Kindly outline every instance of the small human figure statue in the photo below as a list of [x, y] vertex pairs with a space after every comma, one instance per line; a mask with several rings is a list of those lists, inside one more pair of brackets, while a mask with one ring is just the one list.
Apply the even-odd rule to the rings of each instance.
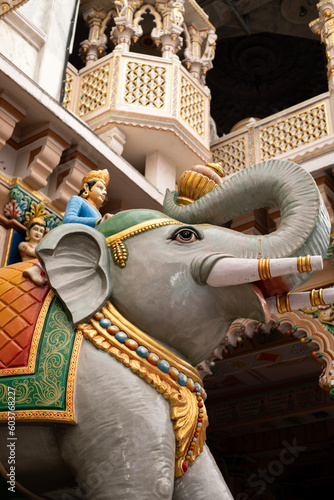
[[[44, 219], [40, 217], [32, 218], [28, 225], [26, 232], [26, 241], [20, 243], [18, 247], [19, 249], [22, 261], [28, 261], [36, 258], [36, 254], [35, 249], [37, 245], [42, 239], [46, 232], [46, 223]], [[39, 263], [34, 263], [32, 266], [24, 270], [23, 275], [29, 277], [35, 284], [40, 285], [44, 285], [46, 282], [46, 278], [44, 273]]]
[[202, 57], [203, 62], [207, 61], [211, 61], [214, 59], [215, 55], [215, 51], [217, 36], [213, 31], [209, 31], [206, 43], [206, 45], [204, 53]]
[[22, 261], [30, 260], [36, 258], [35, 248], [44, 236], [46, 229], [46, 223], [44, 219], [40, 217], [37, 217], [32, 219], [27, 228], [25, 242], [21, 242], [18, 247]]
[[82, 188], [78, 195], [71, 196], [66, 208], [64, 217], [63, 224], [72, 223], [81, 223], [96, 228], [103, 222], [113, 215], [108, 213], [102, 216], [98, 209], [105, 203], [107, 191], [107, 186], [109, 182], [109, 173], [107, 169], [103, 170], [94, 170], [89, 172], [82, 180]]

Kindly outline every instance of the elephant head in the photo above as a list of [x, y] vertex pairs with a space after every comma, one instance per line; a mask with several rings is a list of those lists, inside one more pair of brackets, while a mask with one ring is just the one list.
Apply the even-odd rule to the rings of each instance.
[[[186, 207], [175, 206], [172, 194], [166, 194], [165, 214], [150, 210], [132, 210], [122, 212], [105, 221], [97, 231], [80, 224], [66, 224], [51, 231], [37, 247], [38, 257], [46, 271], [52, 287], [64, 302], [76, 324], [90, 318], [109, 298], [127, 320], [173, 350], [195, 365], [208, 355], [220, 342], [234, 319], [241, 317], [264, 321], [270, 319], [262, 297], [257, 288], [246, 284], [208, 286], [207, 279], [219, 261], [228, 258], [288, 257], [304, 253], [325, 255], [329, 238], [329, 220], [319, 192], [312, 178], [305, 170], [290, 162], [270, 161], [250, 168], [233, 177], [201, 199]], [[280, 206], [282, 221], [280, 228], [268, 236], [248, 236], [212, 224], [220, 224], [247, 210], [272, 204]], [[289, 274], [288, 283], [290, 289], [309, 277], [309, 273], [302, 273], [300, 281], [293, 272]]]

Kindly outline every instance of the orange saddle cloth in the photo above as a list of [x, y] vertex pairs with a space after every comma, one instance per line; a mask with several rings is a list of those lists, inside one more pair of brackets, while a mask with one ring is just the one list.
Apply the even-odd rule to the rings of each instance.
[[51, 288], [48, 285], [42, 286], [37, 286], [28, 278], [22, 276], [22, 272], [27, 268], [32, 266], [34, 261], [22, 262], [0, 269], [0, 370], [20, 368], [27, 367], [33, 334], [42, 307], [46, 297]]

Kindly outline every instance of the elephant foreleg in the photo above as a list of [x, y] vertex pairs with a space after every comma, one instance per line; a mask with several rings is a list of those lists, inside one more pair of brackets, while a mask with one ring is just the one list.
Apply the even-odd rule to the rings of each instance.
[[222, 500], [233, 500], [231, 493], [224, 480], [207, 446], [204, 446], [202, 454], [197, 458], [193, 464], [188, 470], [185, 475], [175, 481], [173, 500], [199, 500], [205, 497], [209, 499]]
[[78, 424], [65, 429], [59, 428], [58, 439], [63, 459], [74, 472], [86, 500], [128, 500], [136, 498], [143, 500], [171, 500], [174, 486], [175, 437], [171, 420], [169, 404], [156, 390], [109, 355], [84, 341], [81, 349], [77, 375], [76, 404]]

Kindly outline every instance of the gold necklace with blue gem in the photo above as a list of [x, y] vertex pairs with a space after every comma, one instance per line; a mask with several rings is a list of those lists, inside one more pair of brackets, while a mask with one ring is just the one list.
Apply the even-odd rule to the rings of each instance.
[[108, 300], [100, 312], [96, 313], [89, 323], [80, 324], [76, 329], [96, 347], [107, 352], [122, 364], [130, 369], [158, 391], [169, 403], [171, 408], [171, 413], [176, 441], [175, 464], [175, 476], [180, 478], [203, 450], [206, 438], [206, 429], [208, 425], [208, 419], [204, 402], [206, 398], [206, 394], [202, 386], [202, 382], [196, 369], [167, 348], [163, 346], [133, 325], [122, 316]]

